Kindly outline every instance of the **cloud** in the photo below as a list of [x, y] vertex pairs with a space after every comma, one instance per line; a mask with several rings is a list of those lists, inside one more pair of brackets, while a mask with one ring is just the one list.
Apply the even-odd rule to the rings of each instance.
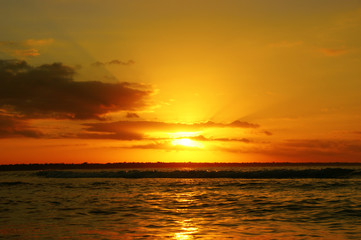
[[130, 141], [133, 140], [141, 140], [145, 138], [144, 134], [134, 132], [124, 131], [117, 131], [119, 132], [103, 133], [81, 133], [76, 136], [76, 138], [91, 139], [107, 139], [126, 140]]
[[343, 48], [336, 49], [330, 48], [321, 48], [317, 50], [325, 56], [332, 57], [342, 55], [348, 53], [349, 51]]
[[[154, 149], [173, 150], [202, 150], [202, 148], [200, 147], [195, 146], [191, 147], [187, 146], [184, 146], [180, 144], [172, 144], [173, 139], [145, 139], [153, 141], [150, 143], [139, 144], [135, 144], [130, 146], [122, 146], [119, 148], [140, 149]], [[190, 137], [186, 137], [189, 139], [197, 141], [211, 141], [230, 142], [234, 142], [251, 143], [252, 141], [248, 139], [244, 138], [242, 139], [220, 138], [207, 138], [201, 135], [200, 136]], [[216, 147], [213, 147], [208, 149], [216, 150], [220, 150], [223, 151], [224, 149]]]
[[30, 39], [23, 41], [0, 41], [0, 46], [3, 46], [11, 48], [15, 48], [30, 47], [46, 46], [52, 44], [54, 41], [54, 39], [50, 38], [46, 39]]
[[183, 123], [171, 123], [155, 121], [115, 121], [117, 122], [95, 123], [87, 123], [83, 125], [87, 127], [87, 131], [104, 132], [115, 132], [121, 129], [125, 129], [137, 131], [155, 130], [172, 131], [193, 131], [198, 130], [204, 128], [226, 128], [224, 127], [233, 128], [257, 128], [258, 125], [246, 122], [236, 121], [228, 124], [211, 122], [211, 121], [200, 123], [187, 124]]
[[[154, 132], [158, 131], [165, 132], [176, 132], [197, 131], [202, 129], [215, 128], [258, 128], [258, 125], [246, 122], [237, 121], [239, 120], [229, 123], [217, 123], [209, 121], [207, 122], [189, 124], [181, 123], [170, 123], [155, 121], [126, 121], [106, 122], [88, 123], [84, 123], [83, 125], [87, 134], [81, 136], [86, 136], [90, 137], [95, 136], [98, 138], [111, 139], [116, 139], [118, 136], [120, 140], [121, 139], [138, 140], [141, 136], [145, 139], [151, 139], [146, 137], [143, 133], [148, 132]], [[198, 140], [202, 140], [229, 141], [245, 141], [245, 139], [228, 139], [224, 138], [214, 139], [206, 139], [202, 136], [198, 136]], [[134, 133], [134, 138], [129, 138], [129, 136], [133, 136], [129, 133]]]
[[101, 67], [107, 65], [121, 65], [126, 66], [133, 65], [135, 62], [132, 60], [128, 60], [127, 62], [119, 60], [112, 60], [108, 62], [102, 62], [98, 61], [92, 64], [92, 66], [97, 67]]
[[31, 129], [31, 127], [26, 124], [26, 122], [20, 119], [14, 118], [13, 116], [1, 115], [0, 116], [0, 138], [19, 137], [27, 137], [38, 138], [43, 137], [43, 134], [39, 131]]
[[198, 141], [211, 141], [228, 142], [236, 142], [249, 143], [253, 142], [249, 139], [245, 138], [208, 138], [202, 135], [198, 135], [200, 136], [188, 137], [187, 138]]
[[137, 144], [129, 146], [124, 146], [119, 148], [139, 149], [159, 149], [170, 150], [170, 148], [175, 149], [180, 149], [180, 148], [184, 149], [184, 147], [171, 145], [169, 142], [163, 142], [155, 141], [151, 143], [141, 144]]
[[35, 46], [44, 46], [52, 44], [54, 41], [54, 39], [50, 38], [46, 39], [29, 39], [24, 41], [23, 44], [25, 45], [32, 46], [30, 47]]
[[356, 161], [361, 155], [361, 144], [357, 141], [345, 139], [334, 140], [316, 139], [290, 139], [278, 143], [268, 144], [267, 147], [259, 147], [254, 149], [253, 151], [247, 150], [247, 152], [257, 153], [271, 156], [290, 157], [295, 158], [302, 161], [318, 161], [322, 159], [326, 161], [331, 161], [335, 160], [340, 161]]
[[50, 38], [46, 39], [30, 39], [23, 41], [0, 41], [0, 51], [10, 55], [10, 56], [23, 58], [24, 57], [31, 57], [38, 56], [40, 55], [38, 47], [48, 46], [54, 42], [54, 39]]
[[265, 130], [261, 132], [268, 136], [274, 135], [273, 134], [273, 133], [269, 131]]
[[129, 113], [129, 111], [126, 115], [126, 118], [140, 118], [138, 114], [134, 113]]
[[361, 153], [361, 145], [358, 141], [350, 140], [320, 140], [316, 139], [296, 140], [290, 139], [281, 145], [286, 148], [292, 149], [292, 151], [297, 151], [318, 153], [329, 154], [334, 154], [355, 153]]
[[14, 55], [18, 57], [36, 56], [40, 55], [39, 51], [36, 49], [27, 49], [23, 50], [15, 50], [13, 51], [13, 55]]
[[73, 77], [76, 72], [74, 68], [60, 63], [45, 64], [37, 67], [31, 66], [25, 61], [13, 60], [0, 60], [0, 108], [5, 109], [9, 112], [13, 112], [21, 115], [25, 118], [46, 118], [69, 119], [101, 119], [105, 114], [117, 111], [132, 111], [142, 109], [148, 106], [147, 101], [152, 92], [149, 88], [141, 84], [124, 82], [116, 83], [105, 83], [98, 81], [84, 81], [80, 82], [74, 81]]
[[[255, 146], [255, 148], [243, 149], [243, 152], [248, 153], [255, 153], [270, 157], [279, 161], [285, 160], [290, 161], [317, 162], [323, 161], [324, 162], [330, 162], [334, 161], [341, 162], [354, 162], [361, 158], [361, 145], [359, 141], [357, 141], [346, 139], [334, 139], [330, 140], [322, 139], [292, 139], [281, 142]], [[237, 153], [241, 153], [239, 150]]]
[[129, 146], [121, 146], [116, 148], [131, 149], [154, 149], [170, 151], [173, 150], [184, 150], [193, 151], [202, 150], [202, 148], [196, 147], [189, 147], [181, 145], [175, 145], [170, 142], [172, 141], [167, 140], [165, 141], [154, 141], [150, 143], [140, 144], [136, 144]]
[[241, 121], [237, 120], [229, 124], [216, 124], [216, 127], [225, 127], [242, 128], [257, 128], [260, 126], [257, 124]]

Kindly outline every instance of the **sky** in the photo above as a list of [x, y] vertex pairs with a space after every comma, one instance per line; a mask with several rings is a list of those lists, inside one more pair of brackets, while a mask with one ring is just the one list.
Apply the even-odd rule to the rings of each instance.
[[299, 1], [277, 0], [151, 0], [20, 0], [14, 1], [0, 0], [0, 164], [32, 163], [137, 162], [361, 162], [361, 0], [307, 0]]

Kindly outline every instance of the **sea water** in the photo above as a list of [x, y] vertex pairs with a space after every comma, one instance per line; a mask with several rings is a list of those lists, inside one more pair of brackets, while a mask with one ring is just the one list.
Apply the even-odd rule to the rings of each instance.
[[360, 169], [354, 168], [350, 169], [340, 168], [328, 170], [322, 169], [273, 169], [227, 169], [178, 170], [170, 169], [135, 170], [79, 171], [54, 171], [0, 172], [0, 239], [177, 239], [181, 240], [188, 239], [361, 239], [361, 188]]

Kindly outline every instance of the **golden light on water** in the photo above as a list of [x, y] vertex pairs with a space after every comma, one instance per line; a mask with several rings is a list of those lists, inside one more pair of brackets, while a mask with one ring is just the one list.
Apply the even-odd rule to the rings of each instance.
[[181, 240], [186, 240], [193, 239], [194, 237], [193, 235], [197, 233], [199, 228], [195, 227], [189, 223], [188, 224], [185, 220], [183, 223], [184, 225], [181, 230], [182, 230], [181, 232], [177, 233], [174, 234], [174, 239]]
[[[199, 230], [195, 223], [195, 219], [191, 218], [181, 220], [176, 222], [180, 225], [180, 230], [175, 233], [174, 234], [174, 239], [179, 240], [185, 240], [194, 239], [194, 235], [198, 233], [200, 231]], [[189, 209], [184, 207], [194, 204], [194, 197], [195, 193], [193, 192], [185, 192], [187, 193], [183, 193], [176, 195], [177, 200], [176, 201], [180, 204], [181, 208], [177, 209], [178, 212], [180, 212], [184, 213], [189, 212]]]

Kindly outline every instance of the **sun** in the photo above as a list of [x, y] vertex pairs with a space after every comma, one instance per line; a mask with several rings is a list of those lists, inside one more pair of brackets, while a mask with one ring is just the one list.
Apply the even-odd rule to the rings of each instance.
[[179, 138], [171, 141], [171, 144], [175, 146], [181, 146], [193, 148], [203, 148], [203, 144], [197, 141], [192, 140], [188, 138]]

